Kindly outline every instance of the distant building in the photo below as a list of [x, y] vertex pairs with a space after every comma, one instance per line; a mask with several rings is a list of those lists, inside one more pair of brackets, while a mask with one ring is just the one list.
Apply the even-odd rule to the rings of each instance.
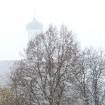
[[[5, 85], [8, 81], [8, 77], [11, 70], [11, 68], [16, 60], [6, 60], [4, 61], [0, 61], [0, 85]], [[43, 25], [38, 21], [34, 18], [33, 19], [33, 20], [27, 24], [26, 28], [28, 33], [28, 38], [30, 41], [33, 37], [34, 36], [37, 34], [41, 33], [42, 31], [43, 33]]]
[[31, 40], [34, 35], [35, 37], [35, 35], [40, 33], [43, 32], [43, 25], [34, 18], [31, 22], [28, 23], [26, 28], [28, 33], [28, 39]]

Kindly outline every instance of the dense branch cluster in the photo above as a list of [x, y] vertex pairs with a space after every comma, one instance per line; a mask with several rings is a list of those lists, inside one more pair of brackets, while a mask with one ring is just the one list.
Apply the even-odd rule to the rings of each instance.
[[56, 28], [52, 26], [49, 26], [48, 30], [44, 33], [38, 35], [30, 41], [26, 50], [26, 58], [23, 60], [19, 61], [14, 64], [13, 71], [10, 76], [11, 80], [11, 85], [10, 85], [13, 91], [15, 97], [16, 103], [15, 105], [104, 105], [105, 103], [105, 79], [104, 75], [105, 69], [105, 57], [103, 52], [101, 51], [96, 51], [92, 49], [87, 49], [83, 51], [80, 50], [79, 46], [74, 37], [72, 31], [69, 32], [65, 26], [62, 26], [60, 32], [58, 32]]

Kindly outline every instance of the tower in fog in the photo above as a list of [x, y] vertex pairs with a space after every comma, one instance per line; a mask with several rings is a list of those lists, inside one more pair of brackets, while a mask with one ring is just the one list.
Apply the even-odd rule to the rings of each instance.
[[26, 28], [28, 33], [28, 40], [31, 40], [34, 36], [35, 38], [35, 35], [40, 33], [43, 32], [43, 26], [40, 22], [35, 19], [35, 15], [33, 19], [33, 20], [27, 24]]

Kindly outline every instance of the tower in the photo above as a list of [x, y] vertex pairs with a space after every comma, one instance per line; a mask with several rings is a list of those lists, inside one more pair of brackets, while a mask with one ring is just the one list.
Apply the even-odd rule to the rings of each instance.
[[26, 28], [28, 33], [28, 40], [31, 40], [34, 36], [35, 38], [35, 35], [40, 33], [43, 32], [43, 26], [40, 22], [35, 19], [35, 14], [34, 17], [32, 21], [28, 23]]

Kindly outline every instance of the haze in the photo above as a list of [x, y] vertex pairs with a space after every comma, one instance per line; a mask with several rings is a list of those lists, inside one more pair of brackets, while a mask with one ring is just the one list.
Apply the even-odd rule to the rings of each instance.
[[36, 19], [42, 23], [44, 28], [45, 31], [50, 23], [59, 27], [61, 24], [65, 24], [69, 29], [72, 29], [76, 36], [82, 47], [83, 48], [87, 46], [92, 46], [97, 48], [101, 48], [105, 49], [105, 4], [105, 0], [35, 0], [37, 1], [31, 0], [0, 0], [0, 60], [16, 60], [21, 58], [21, 54], [23, 53], [23, 49], [26, 48], [27, 43], [28, 41], [28, 37], [27, 33], [26, 28], [27, 23], [31, 21], [33, 19], [34, 13], [34, 8], [35, 10], [35, 15]]

